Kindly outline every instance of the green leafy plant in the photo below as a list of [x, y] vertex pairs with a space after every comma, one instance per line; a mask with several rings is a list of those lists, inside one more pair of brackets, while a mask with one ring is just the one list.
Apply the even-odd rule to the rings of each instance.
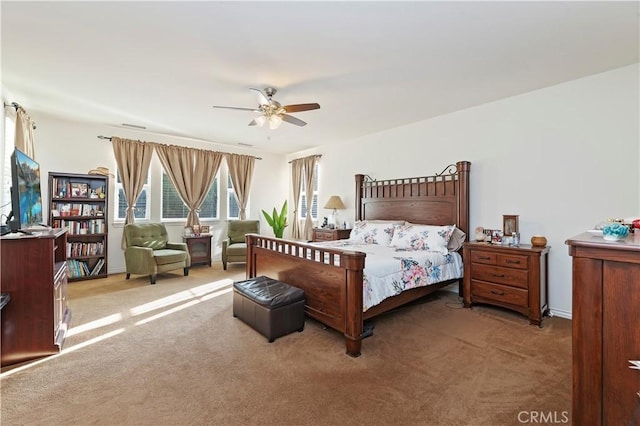
[[279, 214], [274, 206], [272, 215], [269, 215], [264, 209], [262, 212], [266, 220], [273, 230], [275, 237], [279, 238], [283, 238], [284, 229], [287, 225], [287, 200], [285, 200]]

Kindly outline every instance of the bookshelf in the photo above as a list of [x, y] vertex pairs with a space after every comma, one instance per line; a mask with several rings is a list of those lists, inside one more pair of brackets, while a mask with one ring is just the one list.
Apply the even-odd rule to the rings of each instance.
[[54, 172], [49, 172], [49, 193], [50, 207], [48, 225], [54, 228], [62, 228], [67, 230], [66, 249], [68, 277], [69, 281], [75, 281], [107, 277], [108, 197], [109, 177], [101, 175], [78, 174]]

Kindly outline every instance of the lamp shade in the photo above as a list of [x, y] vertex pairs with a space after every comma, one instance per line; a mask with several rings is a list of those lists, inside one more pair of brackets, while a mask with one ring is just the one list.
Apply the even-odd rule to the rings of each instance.
[[345, 209], [345, 207], [340, 197], [336, 195], [332, 195], [327, 202], [324, 207], [326, 209]]

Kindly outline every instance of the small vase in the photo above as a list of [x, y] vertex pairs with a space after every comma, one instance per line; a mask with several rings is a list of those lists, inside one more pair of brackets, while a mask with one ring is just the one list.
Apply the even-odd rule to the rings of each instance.
[[533, 247], [539, 247], [541, 248], [546, 246], [547, 242], [547, 238], [541, 235], [535, 235], [531, 237], [531, 243]]

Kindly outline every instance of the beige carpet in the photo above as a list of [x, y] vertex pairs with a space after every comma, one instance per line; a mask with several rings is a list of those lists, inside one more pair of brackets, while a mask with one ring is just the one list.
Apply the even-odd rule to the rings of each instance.
[[571, 321], [559, 318], [545, 318], [542, 328], [530, 326], [525, 316], [492, 307], [460, 308], [460, 299], [452, 293], [440, 292], [436, 296], [377, 318], [373, 336], [363, 341], [362, 357], [354, 359], [345, 355], [343, 336], [307, 319], [304, 332], [287, 335], [271, 343], [232, 315], [231, 281], [244, 278], [244, 265], [233, 265], [228, 272], [216, 266], [192, 268], [189, 278], [177, 273], [160, 275], [155, 286], [149, 285], [147, 277], [124, 280], [124, 275], [114, 275], [107, 279], [70, 283], [69, 299], [73, 313], [70, 334], [60, 355], [2, 370], [1, 389], [1, 425], [359, 425], [521, 425], [538, 413], [569, 413], [571, 404]]

